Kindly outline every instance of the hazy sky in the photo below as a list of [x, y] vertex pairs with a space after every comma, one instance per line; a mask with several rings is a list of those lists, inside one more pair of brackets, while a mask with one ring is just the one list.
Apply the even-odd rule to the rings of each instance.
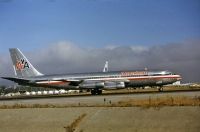
[[0, 0], [0, 75], [13, 75], [12, 67], [8, 53], [8, 48], [13, 47], [18, 47], [30, 58], [40, 71], [45, 73], [80, 72], [102, 70], [105, 60], [111, 61], [109, 65], [113, 70], [128, 69], [143, 69], [145, 66], [153, 69], [168, 69], [185, 76], [185, 81], [200, 81], [200, 74], [199, 70], [200, 60], [200, 1], [198, 0]]
[[5, 52], [10, 47], [18, 47], [23, 50], [31, 51], [37, 49], [48, 47], [48, 45], [56, 42], [65, 40], [73, 42], [82, 47], [104, 47], [108, 45], [156, 45], [178, 42], [182, 42], [189, 39], [196, 39], [200, 37], [200, 0], [0, 0], [0, 52]]

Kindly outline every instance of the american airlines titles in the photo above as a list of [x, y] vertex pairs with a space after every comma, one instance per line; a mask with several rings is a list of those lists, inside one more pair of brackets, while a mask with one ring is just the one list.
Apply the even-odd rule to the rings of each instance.
[[134, 72], [121, 72], [121, 76], [123, 77], [132, 76], [143, 76], [148, 75], [148, 72], [146, 71], [136, 71]]

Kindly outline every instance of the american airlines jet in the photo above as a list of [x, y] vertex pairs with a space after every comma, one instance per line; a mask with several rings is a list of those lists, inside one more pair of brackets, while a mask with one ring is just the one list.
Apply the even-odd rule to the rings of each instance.
[[15, 75], [14, 77], [2, 77], [2, 78], [13, 81], [18, 84], [21, 85], [39, 87], [43, 87], [59, 89], [74, 90], [80, 89], [81, 90], [83, 89], [90, 90], [92, 95], [98, 94], [102, 94], [102, 90], [111, 89], [121, 89], [129, 87], [135, 87], [154, 86], [158, 86], [159, 90], [159, 91], [163, 91], [162, 86], [164, 85], [171, 84], [179, 80], [181, 80], [181, 76], [179, 75], [174, 74], [168, 71], [145, 71], [147, 70], [141, 71], [115, 71], [87, 73], [61, 74], [63, 75], [45, 75], [36, 70], [34, 67], [22, 53], [19, 49], [15, 48], [11, 48], [13, 49], [9, 49], [11, 57], [13, 64]]

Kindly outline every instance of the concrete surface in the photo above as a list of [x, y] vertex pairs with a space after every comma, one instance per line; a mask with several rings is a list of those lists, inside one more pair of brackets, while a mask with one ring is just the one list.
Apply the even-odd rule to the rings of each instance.
[[163, 107], [159, 109], [151, 108], [147, 109], [138, 107], [94, 107], [62, 108], [37, 108], [29, 109], [31, 108], [23, 109], [0, 109], [0, 131], [3, 132], [65, 132], [64, 127], [70, 125], [76, 118], [82, 114], [86, 113], [86, 117], [80, 122], [75, 131], [76, 132], [139, 132], [169, 132], [173, 131], [180, 132], [199, 132], [200, 128], [200, 107], [187, 107]]

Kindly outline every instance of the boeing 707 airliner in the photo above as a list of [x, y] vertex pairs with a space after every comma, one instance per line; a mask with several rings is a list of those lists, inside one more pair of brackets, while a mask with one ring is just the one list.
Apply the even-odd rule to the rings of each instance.
[[84, 90], [82, 89], [90, 90], [92, 95], [101, 94], [102, 94], [102, 90], [111, 89], [121, 89], [129, 87], [135, 87], [154, 86], [158, 86], [160, 91], [162, 90], [162, 86], [164, 85], [171, 84], [177, 81], [181, 80], [181, 76], [168, 71], [146, 71], [148, 70], [140, 71], [114, 71], [86, 73], [63, 74], [61, 75], [45, 75], [41, 73], [37, 70], [34, 67], [22, 53], [19, 49], [15, 48], [11, 48], [10, 50], [9, 48], [11, 59], [12, 59], [15, 76], [13, 77], [1, 77], [3, 78], [12, 81], [20, 85], [39, 87], [43, 87], [59, 89], [72, 90]]

